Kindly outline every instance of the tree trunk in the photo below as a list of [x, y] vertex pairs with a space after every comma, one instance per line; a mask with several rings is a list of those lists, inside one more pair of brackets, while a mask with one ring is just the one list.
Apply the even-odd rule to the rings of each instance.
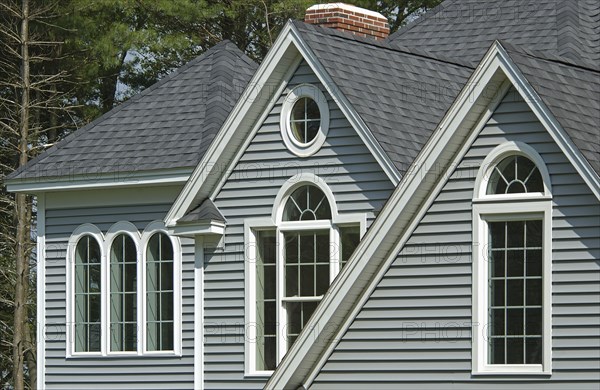
[[[26, 194], [18, 193], [16, 198], [17, 235], [16, 246], [16, 275], [13, 350], [13, 377], [15, 390], [24, 390], [24, 353], [26, 338], [27, 307], [29, 276], [29, 227], [28, 214], [29, 203]], [[25, 165], [28, 160], [29, 116], [30, 100], [30, 74], [29, 51], [29, 0], [22, 0], [21, 15], [20, 47], [21, 51], [21, 100], [19, 129], [20, 133], [19, 148], [19, 166]]]

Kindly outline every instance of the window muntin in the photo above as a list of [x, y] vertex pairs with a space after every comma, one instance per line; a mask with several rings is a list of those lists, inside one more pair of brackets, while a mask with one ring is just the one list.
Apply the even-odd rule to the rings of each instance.
[[318, 133], [321, 121], [320, 118], [321, 117], [318, 105], [311, 97], [302, 97], [296, 101], [292, 108], [290, 120], [290, 127], [292, 131], [292, 134], [297, 141], [302, 144], [309, 144], [314, 140]]
[[172, 351], [174, 347], [174, 252], [172, 242], [166, 234], [159, 232], [152, 235], [148, 241], [146, 251], [146, 351]]
[[322, 146], [326, 139], [329, 127], [329, 108], [327, 99], [322, 91], [316, 86], [308, 84], [301, 84], [291, 89], [282, 103], [280, 119], [280, 124], [282, 139], [288, 150], [300, 157], [306, 157], [315, 154]]
[[331, 210], [326, 196], [320, 189], [315, 186], [309, 185], [304, 185], [294, 191], [290, 196], [285, 207], [283, 217], [283, 221], [298, 221], [321, 220], [327, 220], [331, 219]]
[[110, 252], [110, 307], [109, 311], [110, 323], [110, 351], [136, 351], [138, 335], [137, 322], [137, 251], [135, 243], [128, 234], [119, 234], [113, 241]]
[[75, 316], [74, 332], [75, 339], [74, 352], [101, 352], [101, 255], [100, 246], [96, 239], [88, 235], [84, 235], [78, 240], [75, 252], [75, 290], [74, 288]]
[[528, 144], [510, 141], [498, 146], [484, 159], [475, 182], [473, 205], [473, 289], [474, 293], [473, 322], [478, 325], [477, 337], [473, 337], [473, 375], [551, 375], [552, 329], [551, 325], [552, 225], [552, 190], [550, 177], [542, 157]]
[[256, 232], [257, 240], [256, 273], [256, 322], [257, 334], [256, 340], [257, 344], [256, 353], [256, 369], [260, 371], [271, 370], [275, 369], [277, 362], [277, 339], [278, 335], [277, 318], [277, 291], [276, 262], [277, 254], [276, 231], [272, 230], [266, 230]]
[[519, 193], [544, 192], [543, 180], [540, 172], [536, 165], [528, 158], [520, 155], [512, 155], [505, 158], [495, 166], [491, 174], [486, 194], [490, 195], [497, 194], [510, 194]]
[[488, 312], [489, 316], [488, 339], [488, 364], [542, 364], [543, 339], [542, 334], [543, 325], [542, 304], [543, 289], [542, 284], [542, 220], [537, 220], [499, 221], [489, 223], [489, 289]]
[[309, 184], [293, 185], [286, 196], [277, 201], [274, 211], [275, 219], [280, 225], [271, 227], [261, 221], [258, 228], [250, 227], [251, 242], [255, 244], [255, 264], [250, 272], [254, 282], [253, 295], [250, 299], [251, 311], [250, 319], [255, 325], [250, 331], [251, 347], [246, 350], [252, 356], [250, 370], [259, 372], [272, 371], [291, 346], [312, 315], [333, 279], [340, 272], [341, 255], [346, 261], [357, 246], [360, 232], [359, 216], [343, 217], [344, 224], [338, 227], [335, 223], [339, 217], [330, 202], [332, 195], [327, 196], [321, 186], [314, 185], [320, 181], [313, 177]]

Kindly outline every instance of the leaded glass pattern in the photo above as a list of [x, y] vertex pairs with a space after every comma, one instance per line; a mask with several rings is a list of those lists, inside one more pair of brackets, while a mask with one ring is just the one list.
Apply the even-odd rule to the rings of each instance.
[[75, 303], [75, 348], [75, 352], [99, 352], [101, 347], [101, 255], [99, 243], [93, 237], [86, 235], [79, 239], [76, 246], [75, 253], [75, 287], [74, 291]]
[[146, 261], [146, 303], [147, 351], [171, 351], [174, 347], [174, 278], [174, 254], [172, 242], [165, 233], [154, 233], [148, 242]]
[[126, 234], [119, 234], [114, 240], [111, 247], [110, 256], [110, 350], [115, 351], [137, 351], [137, 253], [136, 246], [132, 238]]

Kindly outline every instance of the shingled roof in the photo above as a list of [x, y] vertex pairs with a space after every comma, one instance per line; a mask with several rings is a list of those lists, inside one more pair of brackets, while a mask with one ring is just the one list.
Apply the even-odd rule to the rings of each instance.
[[492, 43], [496, 40], [503, 40], [527, 49], [550, 53], [576, 61], [597, 69], [600, 63], [600, 2], [596, 0], [538, 0], [534, 1], [506, 0], [493, 2], [486, 0], [447, 0], [414, 22], [408, 25], [389, 37], [388, 42], [406, 47], [416, 47], [434, 53], [467, 60], [474, 64], [478, 63]]
[[8, 179], [20, 179], [76, 175], [80, 174], [124, 172], [193, 167], [197, 165], [258, 66], [230, 41], [223, 41], [163, 79], [69, 136], [8, 177]]
[[[419, 48], [399, 46], [397, 42], [380, 42], [331, 29], [298, 22], [294, 22], [303, 39], [314, 53], [339, 89], [345, 95], [400, 171], [403, 174], [413, 161], [465, 84], [473, 70], [469, 64], [449, 57], [444, 53], [431, 53]], [[509, 54], [547, 106], [596, 172], [600, 175], [600, 115], [600, 73], [586, 61], [563, 57], [552, 51], [539, 52], [525, 49], [502, 41]]]
[[562, 61], [556, 57], [549, 57], [502, 42], [503, 46], [511, 58], [546, 105], [568, 134], [573, 142], [579, 149], [595, 171], [600, 175], [600, 72], [596, 70], [587, 68]]
[[351, 103], [401, 173], [407, 170], [472, 73], [474, 69], [460, 62], [428, 57], [425, 53], [416, 49], [404, 49], [367, 38], [360, 38], [348, 33], [298, 22], [293, 22], [303, 38], [333, 80], [336, 86]]

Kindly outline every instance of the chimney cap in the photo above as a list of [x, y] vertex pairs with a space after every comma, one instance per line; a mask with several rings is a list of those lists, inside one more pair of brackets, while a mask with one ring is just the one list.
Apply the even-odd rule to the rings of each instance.
[[328, 3], [316, 4], [309, 7], [306, 11], [323, 11], [337, 9], [341, 9], [356, 13], [370, 16], [378, 18], [383, 19], [387, 22], [387, 18], [380, 13], [374, 11], [359, 7], [349, 4], [339, 2], [337, 3]]

